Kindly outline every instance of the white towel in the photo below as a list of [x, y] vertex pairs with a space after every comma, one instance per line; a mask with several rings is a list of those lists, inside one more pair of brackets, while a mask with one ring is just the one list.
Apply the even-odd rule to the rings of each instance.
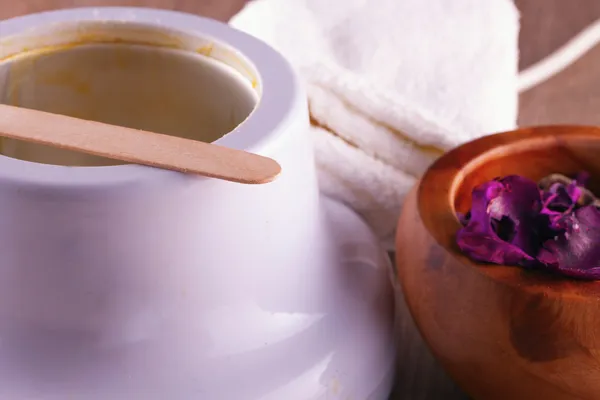
[[482, 135], [515, 128], [517, 115], [517, 79], [519, 15], [511, 0], [254, 0], [231, 20], [232, 25], [265, 41], [281, 52], [295, 67], [307, 83], [320, 186], [324, 193], [349, 205], [365, 218], [384, 243], [391, 243], [403, 198], [434, 159], [450, 148]]

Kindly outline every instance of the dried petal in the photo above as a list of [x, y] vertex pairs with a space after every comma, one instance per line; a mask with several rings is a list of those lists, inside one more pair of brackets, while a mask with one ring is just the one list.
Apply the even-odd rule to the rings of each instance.
[[480, 262], [541, 268], [560, 273], [566, 276], [584, 279], [600, 279], [600, 202], [585, 186], [590, 176], [582, 172], [574, 180], [556, 173], [542, 180], [539, 185], [526, 178], [514, 175], [484, 183], [473, 190], [471, 210], [467, 214], [458, 216], [463, 226], [457, 234], [457, 242], [462, 251], [473, 260]]
[[465, 225], [457, 234], [457, 244], [465, 254], [476, 261], [500, 264], [508, 264], [526, 266], [531, 266], [540, 243], [534, 228], [534, 223], [528, 223], [538, 218], [541, 207], [541, 200], [539, 191], [535, 182], [518, 176], [510, 176], [502, 179], [490, 181], [476, 187], [472, 193], [472, 205], [469, 218], [462, 218]]
[[564, 232], [553, 239], [545, 242], [538, 256], [538, 260], [548, 267], [565, 275], [585, 279], [600, 279], [600, 212], [595, 206], [584, 206], [567, 215], [563, 219]]

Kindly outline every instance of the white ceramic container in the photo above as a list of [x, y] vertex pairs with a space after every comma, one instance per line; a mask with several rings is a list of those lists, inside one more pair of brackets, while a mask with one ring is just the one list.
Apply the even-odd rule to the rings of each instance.
[[283, 173], [274, 183], [252, 186], [196, 177], [137, 165], [110, 165], [109, 161], [5, 140], [1, 142], [0, 171], [0, 399], [79, 400], [236, 400], [385, 399], [390, 391], [394, 369], [393, 308], [388, 259], [365, 224], [350, 210], [319, 195], [311, 150], [305, 96], [292, 69], [279, 54], [261, 42], [218, 22], [175, 12], [130, 8], [68, 9], [0, 21], [0, 95], [3, 102], [192, 137], [201, 132], [204, 140], [273, 157], [282, 165]]

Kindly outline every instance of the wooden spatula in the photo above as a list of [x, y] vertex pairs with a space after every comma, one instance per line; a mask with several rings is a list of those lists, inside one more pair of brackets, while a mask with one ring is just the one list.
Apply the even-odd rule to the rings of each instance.
[[247, 184], [258, 184], [267, 183], [275, 179], [281, 172], [281, 166], [272, 159], [247, 152], [178, 137], [138, 130], [23, 108], [0, 104], [0, 136], [30, 142], [66, 149], [132, 163], [140, 164]]

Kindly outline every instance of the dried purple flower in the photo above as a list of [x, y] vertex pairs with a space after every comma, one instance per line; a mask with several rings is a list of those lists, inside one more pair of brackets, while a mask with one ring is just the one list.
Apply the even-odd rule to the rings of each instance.
[[475, 261], [526, 267], [536, 267], [557, 272], [567, 276], [585, 279], [600, 279], [600, 210], [595, 206], [599, 202], [585, 186], [590, 176], [583, 172], [572, 180], [561, 175], [555, 174], [543, 179], [538, 186], [534, 181], [515, 175], [493, 180], [478, 186], [472, 191], [472, 208], [467, 214], [458, 216], [463, 227], [457, 232], [457, 243], [463, 253]]

